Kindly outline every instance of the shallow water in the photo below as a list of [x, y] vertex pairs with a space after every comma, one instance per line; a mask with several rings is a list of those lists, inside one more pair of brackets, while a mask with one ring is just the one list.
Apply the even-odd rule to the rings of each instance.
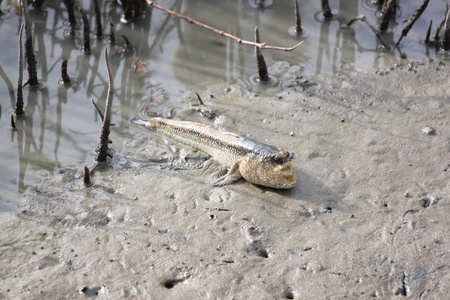
[[[0, 160], [2, 164], [0, 176], [0, 212], [18, 210], [20, 195], [32, 184], [69, 168], [81, 169], [85, 165], [92, 165], [98, 140], [100, 121], [90, 102], [91, 97], [103, 107], [107, 89], [104, 49], [108, 47], [116, 86], [113, 121], [117, 123], [113, 148], [119, 150], [124, 141], [132, 136], [129, 130], [129, 118], [141, 114], [152, 98], [164, 103], [150, 104], [152, 111], [166, 115], [171, 107], [186, 106], [192, 99], [192, 90], [204, 96], [208, 85], [237, 83], [260, 94], [277, 94], [284, 84], [275, 78], [273, 86], [261, 86], [256, 79], [256, 66], [254, 60], [254, 49], [195, 26], [156, 10], [147, 10], [146, 16], [130, 24], [120, 24], [121, 8], [113, 2], [102, 2], [103, 33], [110, 32], [105, 20], [113, 22], [117, 41], [113, 46], [106, 37], [99, 41], [91, 34], [92, 54], [82, 52], [80, 14], [76, 14], [79, 23], [75, 38], [68, 36], [67, 16], [61, 1], [47, 1], [42, 9], [30, 9], [33, 25], [33, 40], [38, 63], [38, 77], [42, 85], [37, 91], [24, 89], [26, 117], [16, 119], [17, 130], [10, 130], [10, 117], [14, 110], [17, 79], [17, 41], [21, 18], [12, 1], [3, 1], [0, 8], [4, 12], [0, 19], [0, 42], [2, 49], [0, 56], [0, 137], [3, 142], [0, 147]], [[271, 65], [280, 60], [301, 65], [306, 76], [313, 74], [331, 76], [352, 70], [363, 71], [386, 70], [396, 63], [408, 60], [421, 60], [429, 56], [444, 56], [444, 54], [424, 45], [423, 41], [430, 18], [437, 25], [444, 15], [445, 1], [433, 1], [402, 42], [400, 48], [385, 52], [375, 36], [364, 23], [358, 22], [347, 28], [344, 24], [357, 15], [364, 14], [373, 25], [381, 14], [376, 6], [367, 1], [332, 1], [331, 6], [336, 15], [331, 21], [324, 21], [321, 15], [320, 1], [302, 1], [300, 9], [306, 40], [299, 48], [291, 52], [264, 51], [267, 64]], [[292, 1], [265, 1], [268, 7], [256, 7], [253, 1], [191, 1], [158, 1], [159, 4], [247, 40], [252, 40], [255, 25], [259, 27], [262, 40], [271, 45], [290, 47], [305, 38], [292, 33], [293, 17]], [[409, 18], [421, 1], [400, 1], [401, 9], [383, 37], [392, 45], [397, 40], [404, 25], [402, 21]], [[60, 83], [60, 64], [63, 57], [68, 58], [68, 72], [74, 82], [69, 88]], [[143, 60], [149, 72], [144, 78], [135, 75], [133, 68], [138, 58]], [[93, 4], [89, 1], [79, 1], [88, 12], [92, 31], [94, 32]], [[132, 43], [132, 47], [124, 47], [123, 33]], [[253, 117], [264, 119], [263, 114]]]

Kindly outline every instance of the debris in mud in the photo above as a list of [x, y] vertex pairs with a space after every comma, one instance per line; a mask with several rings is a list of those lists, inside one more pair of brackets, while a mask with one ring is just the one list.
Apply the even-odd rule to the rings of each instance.
[[134, 68], [136, 76], [140, 77], [144, 77], [148, 75], [148, 72], [145, 65], [141, 59], [139, 57], [134, 66]]
[[436, 131], [432, 128], [428, 126], [427, 126], [423, 128], [422, 131], [424, 134], [429, 135], [435, 135], [436, 133]]

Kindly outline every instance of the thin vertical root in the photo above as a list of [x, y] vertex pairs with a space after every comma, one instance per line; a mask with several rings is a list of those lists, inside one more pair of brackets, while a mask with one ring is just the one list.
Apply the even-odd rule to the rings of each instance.
[[331, 9], [329, 5], [329, 1], [327, 0], [322, 0], [322, 4], [323, 16], [327, 19], [332, 18], [333, 15]]
[[91, 186], [90, 173], [89, 169], [86, 165], [84, 168], [84, 184], [87, 186]]
[[108, 145], [110, 143], [109, 136], [111, 123], [112, 105], [113, 100], [114, 96], [114, 84], [108, 54], [107, 48], [105, 48], [105, 57], [106, 65], [108, 76], [108, 95], [106, 101], [105, 110], [104, 114], [102, 127], [100, 133], [100, 138], [99, 145], [97, 149], [97, 155], [96, 160], [101, 163], [106, 161], [107, 157], [109, 156], [109, 152]]
[[[258, 72], [260, 81], [262, 82], [266, 82], [270, 79], [268, 73], [267, 68], [264, 57], [263, 57], [261, 49], [257, 47], [255, 47], [255, 53], [257, 64]], [[260, 39], [259, 30], [257, 26], [255, 28], [255, 43], [260, 43]]]
[[74, 5], [75, 1], [73, 0], [65, 0], [63, 1], [66, 7], [68, 15], [69, 25], [69, 34], [72, 36], [76, 35], [75, 34], [75, 29], [77, 24], [74, 13]]
[[432, 26], [432, 21], [431, 19], [428, 27], [426, 36], [425, 41], [426, 44], [429, 44], [430, 42], [430, 37]]
[[10, 125], [12, 129], [16, 129], [16, 125], [14, 120], [14, 116], [15, 115], [11, 114], [10, 123], [11, 121]]
[[443, 47], [446, 51], [450, 50], [450, 7], [447, 3], [446, 7], [446, 11], [444, 20], [444, 24], [443, 43]]
[[23, 52], [22, 40], [24, 25], [24, 23], [22, 23], [19, 33], [18, 52], [19, 52], [18, 57], [18, 73], [17, 94], [16, 105], [15, 110], [15, 114], [19, 116], [23, 115], [24, 113], [23, 88]]
[[31, 26], [31, 22], [28, 10], [27, 0], [21, 0], [21, 4], [24, 17], [25, 27], [25, 56], [27, 60], [27, 67], [29, 75], [29, 80], [25, 83], [28, 84], [32, 87], [38, 87], [38, 81], [36, 67], [36, 60], [35, 55], [33, 49], [32, 35]]
[[295, 29], [298, 34], [302, 34], [302, 30], [300, 14], [299, 12], [298, 1], [296, 0], [294, 0], [295, 12], [295, 20], [296, 26], [295, 24]]
[[429, 0], [423, 0], [413, 15], [412, 15], [403, 29], [400, 37], [396, 44], [397, 47], [401, 41], [408, 33], [414, 24], [421, 15], [426, 8], [429, 2]]
[[90, 35], [89, 22], [85, 11], [80, 6], [79, 10], [82, 16], [83, 26], [83, 51], [86, 53], [90, 53], [91, 50], [90, 45], [90, 38], [89, 33]]
[[99, 0], [94, 0], [95, 21], [96, 27], [96, 35], [98, 39], [101, 39], [103, 35], [103, 32], [101, 18], [101, 13], [99, 4]]
[[65, 85], [69, 85], [71, 84], [71, 80], [67, 72], [67, 64], [68, 60], [65, 58], [62, 59], [61, 70], [61, 76], [63, 81]]
[[110, 27], [109, 40], [112, 45], [114, 45], [116, 40], [115, 37], [114, 29], [113, 25], [114, 26], [112, 22], [108, 23], [110, 24]]
[[380, 28], [379, 26], [380, 31], [386, 31], [388, 27], [390, 19], [391, 19], [395, 12], [395, 4], [397, 0], [388, 0], [384, 5], [382, 22], [380, 24]]

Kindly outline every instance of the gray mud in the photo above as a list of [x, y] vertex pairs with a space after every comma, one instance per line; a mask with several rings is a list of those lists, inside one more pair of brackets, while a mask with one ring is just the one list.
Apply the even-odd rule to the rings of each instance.
[[[255, 186], [244, 181], [222, 188], [210, 187], [223, 169], [204, 154], [132, 125], [113, 129], [112, 146], [116, 152], [110, 167], [94, 173], [92, 187], [85, 187], [80, 179], [79, 170], [65, 169], [52, 176], [43, 176], [42, 182], [27, 190], [22, 200], [21, 212], [0, 224], [0, 298], [26, 299], [57, 298], [83, 299], [87, 296], [102, 299], [130, 298], [135, 299], [296, 299], [394, 297], [444, 299], [450, 289], [450, 207], [449, 203], [450, 121], [450, 68], [442, 62], [426, 62], [394, 67], [388, 72], [380, 74], [351, 73], [333, 78], [304, 78], [299, 67], [281, 63], [273, 64], [271, 74], [280, 76], [286, 90], [272, 94], [266, 90], [252, 91], [236, 85], [218, 86], [199, 91], [206, 103], [204, 114], [188, 109], [175, 117], [200, 121], [265, 142], [295, 153], [293, 163], [297, 172], [298, 184], [292, 191], [281, 191]], [[191, 103], [194, 96], [189, 94], [185, 103]]]

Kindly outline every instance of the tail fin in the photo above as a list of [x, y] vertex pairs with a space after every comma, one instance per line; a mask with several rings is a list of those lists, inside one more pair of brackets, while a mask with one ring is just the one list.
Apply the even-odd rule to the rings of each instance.
[[145, 127], [147, 123], [148, 122], [141, 119], [135, 118], [134, 118], [130, 120], [132, 121], [131, 122]]

